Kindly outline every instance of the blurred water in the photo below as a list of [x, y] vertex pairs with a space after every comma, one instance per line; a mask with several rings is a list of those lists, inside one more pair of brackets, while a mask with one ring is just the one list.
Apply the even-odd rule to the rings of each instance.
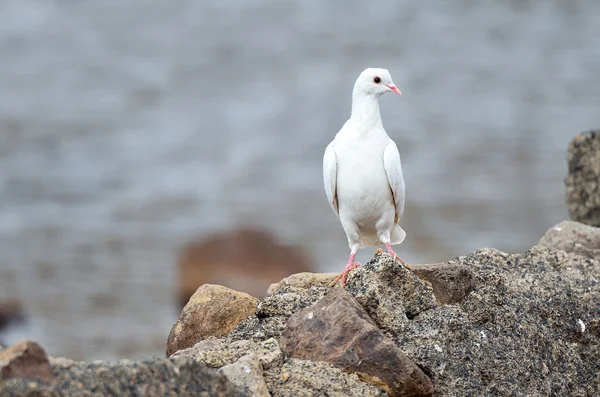
[[[28, 326], [8, 336], [37, 338], [52, 354], [91, 359], [162, 355], [167, 334], [176, 317], [174, 260], [177, 248], [192, 237], [251, 223], [274, 231], [282, 241], [303, 244], [324, 271], [341, 271], [347, 259], [347, 244], [341, 227], [327, 204], [322, 186], [321, 163], [323, 150], [349, 115], [352, 84], [362, 69], [370, 66], [387, 68], [405, 96], [381, 98], [384, 126], [401, 151], [407, 188], [406, 241], [398, 250], [408, 262], [424, 263], [442, 260], [487, 246], [513, 251], [528, 249], [554, 223], [568, 217], [562, 200], [566, 147], [572, 135], [598, 125], [600, 58], [600, 3], [593, 1], [383, 1], [375, 2], [239, 1], [203, 2], [188, 0], [123, 2], [119, 1], [4, 0], [0, 6], [0, 298], [19, 297], [32, 317]], [[363, 262], [373, 253], [369, 248], [358, 255]]]

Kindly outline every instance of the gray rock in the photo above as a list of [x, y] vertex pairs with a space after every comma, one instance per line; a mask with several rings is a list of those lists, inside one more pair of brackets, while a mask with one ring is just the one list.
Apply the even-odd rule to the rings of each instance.
[[223, 373], [240, 391], [246, 395], [254, 397], [270, 397], [263, 375], [263, 367], [259, 360], [252, 354], [249, 354], [242, 357], [234, 363], [226, 365], [219, 370], [219, 372]]
[[570, 215], [573, 220], [586, 224], [594, 226], [600, 226], [600, 131], [592, 131], [576, 135], [569, 144], [568, 155], [568, 174], [565, 179], [566, 191], [566, 199]]
[[118, 363], [95, 362], [91, 363], [79, 363], [66, 369], [55, 369], [56, 379], [53, 384], [26, 378], [12, 379], [5, 381], [0, 388], [0, 397], [37, 396], [133, 396], [146, 397], [179, 396], [220, 396], [224, 397], [235, 396], [244, 396], [231, 383], [225, 376], [189, 358], [170, 359], [159, 359], [134, 362], [124, 360]]
[[449, 262], [470, 267], [476, 276], [475, 289], [461, 304], [441, 306], [419, 314], [396, 340], [398, 346], [431, 377], [440, 396], [464, 396], [475, 392], [479, 395], [544, 396], [585, 396], [600, 395], [600, 373], [597, 359], [600, 355], [600, 339], [594, 328], [600, 318], [600, 263], [575, 255], [545, 247], [535, 247], [524, 254], [507, 254], [493, 249], [484, 249]]
[[387, 395], [383, 390], [375, 386], [362, 382], [356, 374], [349, 374], [329, 364], [322, 362], [317, 362], [290, 358], [281, 366], [265, 372], [265, 378], [272, 397], [324, 396], [335, 397], [386, 397]]
[[472, 270], [465, 266], [457, 264], [438, 263], [440, 264], [411, 265], [410, 268], [418, 277], [429, 282], [431, 285], [438, 304], [453, 304], [462, 302], [471, 292], [475, 286], [474, 276]]
[[386, 253], [375, 254], [374, 259], [352, 271], [349, 275], [346, 288], [350, 294], [354, 296], [380, 328], [391, 333], [402, 332], [404, 325], [419, 314], [436, 306], [436, 300], [431, 285], [425, 282], [414, 273], [398, 262], [393, 260], [392, 256]]
[[282, 360], [282, 352], [276, 339], [269, 339], [263, 342], [258, 342], [247, 340], [241, 340], [232, 342], [227, 339], [222, 339], [210, 338], [196, 344], [191, 348], [181, 350], [174, 354], [171, 358], [184, 357], [192, 358], [197, 361], [201, 362], [212, 368], [217, 368], [234, 363], [242, 357], [246, 355], [251, 354], [258, 359], [264, 369], [269, 369], [275, 366], [281, 366]]
[[552, 247], [567, 252], [571, 252], [592, 259], [600, 259], [600, 228], [595, 227], [572, 221], [563, 221], [549, 229], [539, 242], [540, 246]]

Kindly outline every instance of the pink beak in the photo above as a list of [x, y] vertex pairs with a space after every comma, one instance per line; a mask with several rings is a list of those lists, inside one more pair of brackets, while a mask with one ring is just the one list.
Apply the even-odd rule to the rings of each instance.
[[403, 95], [396, 85], [392, 83], [393, 84], [386, 85], [387, 87], [395, 93], [401, 96]]

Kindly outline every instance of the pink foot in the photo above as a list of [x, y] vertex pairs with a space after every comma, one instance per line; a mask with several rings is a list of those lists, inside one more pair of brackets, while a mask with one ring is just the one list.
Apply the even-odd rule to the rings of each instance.
[[400, 258], [398, 256], [394, 251], [392, 248], [390, 243], [386, 243], [386, 246], [388, 253], [394, 257], [394, 260], [397, 260], [396, 259], [402, 263], [402, 264], [407, 265], [407, 263]]
[[330, 284], [330, 287], [334, 287], [337, 282], [341, 280], [341, 287], [345, 287], [348, 275], [350, 271], [355, 269], [356, 267], [360, 266], [360, 263], [356, 262], [354, 262], [355, 254], [351, 254], [348, 262], [343, 272], [336, 277]]

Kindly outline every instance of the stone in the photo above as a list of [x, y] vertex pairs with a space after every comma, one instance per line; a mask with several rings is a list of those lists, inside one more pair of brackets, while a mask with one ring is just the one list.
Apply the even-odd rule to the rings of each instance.
[[356, 373], [360, 379], [383, 389], [391, 396], [426, 396], [434, 393], [434, 387], [429, 378], [409, 359], [399, 350], [395, 344], [378, 329], [367, 313], [349, 293], [342, 288], [335, 288], [314, 306], [306, 308], [291, 316], [281, 338], [281, 346], [287, 356], [298, 359], [327, 362], [349, 373]]
[[259, 360], [251, 353], [240, 358], [234, 363], [223, 366], [219, 371], [223, 374], [245, 395], [255, 397], [271, 397], [263, 376], [263, 367]]
[[475, 288], [460, 304], [439, 306], [424, 312], [408, 323], [403, 332], [395, 337], [395, 342], [401, 350], [431, 377], [436, 388], [436, 395], [454, 397], [469, 395], [496, 396], [585, 396], [600, 395], [600, 375], [598, 358], [600, 354], [600, 339], [593, 329], [594, 319], [600, 319], [600, 262], [547, 247], [537, 246], [524, 253], [510, 254], [492, 249], [481, 249], [472, 254], [453, 259], [447, 264], [468, 266], [475, 276]]
[[441, 305], [446, 304], [454, 304], [462, 302], [468, 296], [475, 286], [475, 278], [472, 271], [467, 267], [459, 264], [451, 265], [444, 263], [435, 264], [413, 265], [409, 269], [420, 278], [427, 281], [431, 284], [437, 303]]
[[405, 266], [394, 260], [392, 256], [386, 253], [380, 253], [375, 255], [373, 260], [351, 272], [348, 278], [346, 289], [362, 306], [381, 329], [391, 333], [397, 333], [402, 331], [406, 323], [423, 312], [436, 307], [436, 300], [431, 285], [421, 279]]
[[591, 259], [600, 259], [600, 228], [595, 227], [572, 221], [563, 221], [549, 229], [537, 244], [541, 246], [552, 247], [566, 252], [575, 253]]
[[386, 397], [387, 393], [380, 388], [361, 381], [356, 374], [347, 373], [327, 363], [288, 358], [282, 367], [265, 372], [265, 379], [272, 397], [320, 396], [337, 397]]
[[25, 318], [24, 310], [21, 304], [18, 300], [14, 299], [10, 299], [8, 300], [0, 301], [0, 331], [5, 329], [12, 325], [24, 322]]
[[276, 294], [283, 289], [289, 286], [296, 288], [306, 289], [313, 286], [326, 287], [336, 278], [339, 273], [319, 273], [303, 272], [290, 275], [277, 283], [271, 284], [267, 291], [267, 296], [271, 296]]
[[195, 345], [191, 348], [181, 350], [170, 357], [175, 358], [188, 357], [203, 363], [212, 368], [219, 368], [234, 363], [242, 357], [251, 354], [259, 361], [264, 369], [269, 369], [276, 366], [280, 366], [283, 360], [282, 352], [277, 341], [272, 338], [262, 342], [256, 342], [249, 340], [241, 340], [232, 342], [227, 338], [219, 339], [213, 337], [200, 342]]
[[86, 396], [103, 397], [107, 396], [130, 397], [196, 396], [227, 397], [246, 397], [223, 374], [189, 358], [169, 359], [163, 358], [135, 362], [127, 360], [111, 363], [99, 361], [91, 363], [79, 363], [66, 369], [62, 368], [55, 369], [56, 379], [52, 384], [31, 379], [9, 379], [0, 386], [0, 397], [33, 396]]
[[177, 321], [172, 328], [168, 338], [166, 355], [169, 356], [179, 350], [190, 347], [198, 342], [211, 336], [220, 337], [225, 335], [231, 331], [241, 322], [255, 313], [259, 301], [248, 294], [217, 285], [204, 284], [194, 294], [182, 311]]
[[0, 378], [6, 379], [18, 377], [39, 379], [48, 382], [52, 381], [54, 378], [47, 355], [43, 348], [34, 341], [23, 340], [6, 349], [0, 351]]
[[583, 133], [578, 135], [573, 138], [569, 145], [568, 152], [568, 174], [565, 179], [566, 191], [566, 200], [571, 218], [576, 221], [593, 226], [600, 227], [600, 131], [596, 130]]
[[202, 239], [196, 239], [188, 243], [181, 249], [178, 259], [179, 289], [179, 297], [181, 308], [185, 305], [197, 288], [204, 284], [216, 284], [247, 293], [258, 298], [264, 297], [269, 285], [294, 273], [310, 271], [314, 270], [314, 264], [310, 257], [299, 247], [284, 244], [276, 239], [273, 235], [265, 231], [257, 229], [242, 228], [237, 230], [212, 235]]

